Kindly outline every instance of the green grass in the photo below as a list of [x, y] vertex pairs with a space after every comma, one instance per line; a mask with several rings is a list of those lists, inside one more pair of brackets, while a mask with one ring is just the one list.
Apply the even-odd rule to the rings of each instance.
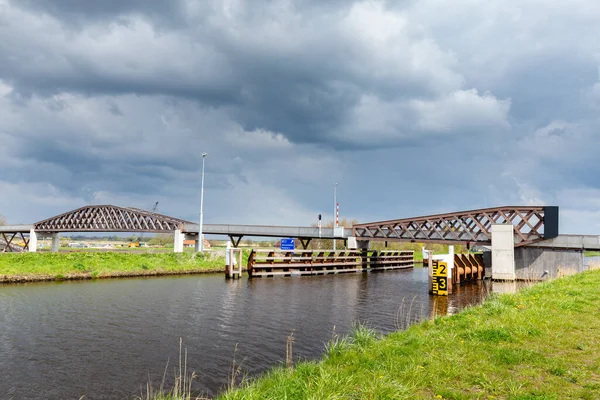
[[201, 254], [191, 253], [138, 253], [134, 254], [114, 252], [75, 252], [73, 253], [30, 253], [0, 254], [0, 277], [53, 277], [57, 279], [65, 279], [73, 275], [84, 275], [94, 278], [133, 274], [172, 273], [191, 271], [224, 271], [225, 258], [206, 252]]
[[600, 256], [600, 252], [596, 251], [585, 251], [584, 254], [585, 257], [596, 257]]
[[517, 294], [493, 295], [483, 305], [470, 308], [454, 316], [437, 318], [380, 338], [372, 330], [358, 326], [348, 338], [334, 338], [327, 346], [323, 360], [299, 362], [292, 371], [282, 366], [253, 381], [244, 383], [240, 389], [223, 394], [221, 399], [436, 399], [600, 399], [600, 270], [585, 273], [533, 286]]

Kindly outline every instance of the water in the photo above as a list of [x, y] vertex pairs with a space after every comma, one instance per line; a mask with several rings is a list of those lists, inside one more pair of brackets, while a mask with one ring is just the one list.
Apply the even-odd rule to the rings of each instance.
[[83, 396], [87, 399], [127, 399], [141, 394], [141, 389], [149, 379], [158, 386], [168, 361], [171, 378], [179, 355], [180, 337], [188, 351], [188, 367], [195, 370], [198, 376], [193, 389], [209, 396], [217, 394], [226, 384], [236, 345], [236, 358], [244, 373], [254, 376], [285, 360], [286, 337], [294, 330], [294, 359], [312, 359], [320, 357], [333, 333], [346, 334], [357, 320], [383, 332], [389, 332], [405, 325], [409, 312], [411, 319], [428, 318], [435, 314], [452, 313], [468, 305], [479, 302], [485, 290], [481, 282], [461, 285], [452, 296], [435, 301], [428, 294], [428, 278], [425, 268], [381, 273], [226, 281], [222, 275], [212, 275], [0, 286], [0, 399], [69, 399]]

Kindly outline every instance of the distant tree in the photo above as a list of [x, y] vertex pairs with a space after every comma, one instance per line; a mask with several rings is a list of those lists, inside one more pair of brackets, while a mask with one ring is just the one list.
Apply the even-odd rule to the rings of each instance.
[[162, 234], [158, 234], [154, 237], [148, 240], [148, 244], [151, 245], [157, 246], [161, 246], [163, 247], [173, 243], [173, 236], [172, 234], [164, 233], [160, 233]]
[[6, 219], [1, 213], [0, 215], [0, 226], [8, 224], [7, 223]]

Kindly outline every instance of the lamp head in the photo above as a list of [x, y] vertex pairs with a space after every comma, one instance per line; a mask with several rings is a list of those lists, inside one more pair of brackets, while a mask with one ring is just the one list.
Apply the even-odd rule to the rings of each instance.
[[207, 156], [208, 154], [209, 153], [204, 152], [201, 154], [203, 158]]

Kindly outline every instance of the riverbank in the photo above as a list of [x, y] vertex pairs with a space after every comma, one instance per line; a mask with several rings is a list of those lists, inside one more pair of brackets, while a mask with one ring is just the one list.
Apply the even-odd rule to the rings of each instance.
[[493, 295], [480, 306], [470, 308], [454, 316], [442, 317], [413, 326], [407, 330], [379, 338], [374, 332], [362, 327], [356, 328], [352, 337], [345, 339], [336, 338], [327, 346], [324, 360], [317, 362], [300, 362], [292, 369], [280, 367], [234, 391], [224, 394], [222, 399], [380, 398], [401, 399], [517, 399], [600, 399], [600, 360], [597, 352], [600, 341], [600, 270], [584, 273], [533, 286], [516, 294]]
[[127, 277], [136, 277], [223, 272], [225, 263], [223, 253], [215, 251], [200, 253], [156, 253], [134, 254], [111, 252], [44, 253], [26, 253], [0, 254], [0, 283], [12, 283], [63, 280], [97, 279]]

